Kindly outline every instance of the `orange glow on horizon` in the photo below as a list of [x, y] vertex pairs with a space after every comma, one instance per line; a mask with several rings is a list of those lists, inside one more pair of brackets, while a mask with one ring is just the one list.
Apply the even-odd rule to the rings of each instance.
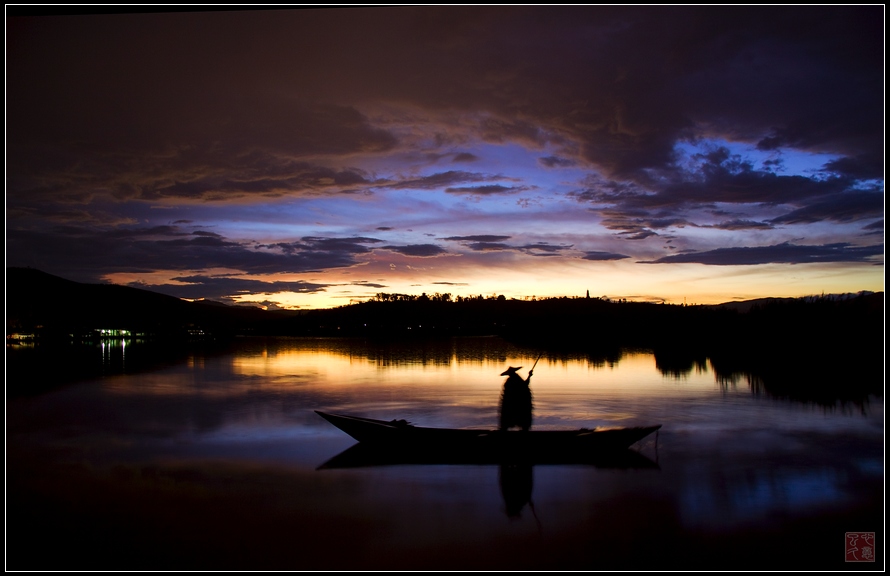
[[[513, 267], [486, 267], [458, 257], [422, 259], [425, 267], [404, 264], [412, 259], [400, 257], [399, 264], [382, 262], [307, 274], [275, 274], [246, 276], [231, 270], [217, 269], [190, 273], [248, 279], [260, 282], [301, 282], [320, 286], [316, 292], [257, 292], [230, 295], [228, 303], [270, 308], [269, 302], [283, 309], [298, 310], [333, 308], [374, 299], [377, 293], [428, 295], [449, 293], [454, 298], [502, 296], [520, 300], [586, 296], [631, 301], [676, 304], [714, 304], [768, 297], [800, 297], [825, 294], [883, 290], [883, 266], [858, 264], [813, 265], [707, 266], [696, 264], [646, 265], [623, 261], [595, 262], [556, 258], [529, 258], [529, 264], [519, 272]], [[182, 286], [188, 284], [173, 279], [185, 275], [182, 271], [157, 271], [150, 273], [119, 273], [106, 275], [105, 280], [118, 284], [128, 284], [152, 290], [152, 284]], [[451, 267], [440, 266], [447, 261]]]

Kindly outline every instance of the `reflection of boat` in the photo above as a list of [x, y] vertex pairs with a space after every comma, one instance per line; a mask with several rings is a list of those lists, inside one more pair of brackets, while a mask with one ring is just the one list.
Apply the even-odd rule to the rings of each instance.
[[657, 426], [598, 429], [511, 431], [433, 428], [415, 426], [402, 420], [387, 421], [346, 415], [335, 415], [317, 411], [319, 415], [361, 443], [331, 460], [324, 466], [329, 467], [338, 459], [342, 462], [371, 462], [371, 464], [349, 464], [354, 466], [380, 464], [415, 463], [563, 463], [613, 464], [617, 467], [638, 467], [621, 465], [624, 459], [628, 464], [637, 456], [646, 459], [627, 448], [661, 428]]
[[497, 464], [509, 466], [523, 466], [557, 464], [567, 465], [571, 464], [590, 465], [599, 468], [626, 469], [659, 469], [658, 464], [637, 451], [630, 449], [599, 451], [587, 451], [563, 447], [559, 449], [502, 452], [471, 446], [451, 447], [445, 446], [423, 447], [417, 444], [392, 446], [360, 442], [331, 458], [321, 465], [318, 469], [334, 469], [400, 465], [482, 465]]

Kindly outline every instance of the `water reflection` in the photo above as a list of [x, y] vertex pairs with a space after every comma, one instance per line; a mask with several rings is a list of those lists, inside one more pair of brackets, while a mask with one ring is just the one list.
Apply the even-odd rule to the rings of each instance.
[[532, 502], [533, 484], [533, 466], [526, 464], [504, 464], [499, 467], [499, 482], [507, 516], [511, 518], [519, 518], [523, 509], [527, 504], [534, 514], [534, 506]]
[[[425, 426], [495, 429], [505, 366], [531, 366], [542, 351], [482, 337], [413, 345], [336, 339], [246, 340], [228, 349], [194, 348], [147, 362], [143, 344], [107, 348], [112, 364], [126, 365], [126, 371], [7, 400], [9, 568], [140, 569], [569, 570], [775, 568], [789, 549], [808, 551], [793, 558], [793, 569], [843, 569], [839, 539], [847, 530], [879, 530], [883, 523], [883, 400], [874, 396], [849, 411], [783, 397], [749, 384], [741, 369], [715, 370], [715, 364], [625, 349], [609, 356], [544, 353], [534, 370], [535, 430], [661, 423], [662, 431], [615, 461], [550, 456], [550, 461], [512, 462], [474, 460], [468, 455], [374, 453], [317, 417], [315, 410], [407, 419]], [[8, 388], [28, 387], [35, 375], [14, 365], [7, 370]], [[92, 361], [105, 362], [101, 347], [78, 349]], [[98, 555], [95, 542], [109, 543], [108, 551]], [[61, 351], [56, 363], [77, 359]], [[706, 556], [688, 545], [705, 543]], [[643, 546], [650, 554], [631, 554]]]
[[69, 344], [7, 344], [8, 393], [15, 395], [43, 390], [74, 380], [159, 369], [184, 361], [199, 363], [221, 356], [233, 360], [230, 369], [244, 375], [283, 382], [313, 378], [354, 381], [357, 370], [364, 371], [368, 379], [413, 380], [412, 386], [433, 376], [489, 366], [530, 365], [540, 356], [543, 368], [583, 367], [603, 374], [617, 370], [626, 375], [640, 357], [646, 358], [648, 372], [652, 365], [662, 375], [684, 383], [704, 376], [707, 381], [730, 386], [746, 386], [752, 393], [833, 407], [838, 403], [861, 406], [883, 391], [882, 373], [869, 377], [861, 377], [874, 371], [861, 366], [874, 366], [874, 359], [850, 358], [817, 358], [806, 364], [761, 360], [723, 353], [709, 358], [694, 350], [662, 347], [653, 351], [602, 347], [582, 352], [574, 352], [522, 347], [495, 337], [483, 338], [456, 338], [441, 340], [377, 342], [360, 338], [241, 338], [227, 342], [205, 341], [173, 344], [161, 341], [119, 338], [90, 342], [77, 342]]
[[495, 457], [489, 452], [455, 449], [420, 450], [416, 447], [404, 448], [358, 443], [323, 463], [317, 469], [321, 471], [388, 466], [497, 466], [498, 483], [507, 518], [518, 519], [527, 505], [538, 522], [532, 502], [535, 466], [582, 465], [604, 470], [659, 470], [658, 463], [636, 450], [629, 449], [616, 452], [596, 453], [566, 449], [551, 450], [547, 453], [524, 454], [510, 458]]
[[666, 349], [662, 348], [654, 351], [654, 356], [656, 367], [662, 374], [679, 379], [694, 373], [703, 373], [708, 372], [709, 368], [708, 357], [702, 354], [691, 351]]
[[358, 443], [329, 459], [319, 466], [317, 470], [394, 466], [492, 465], [505, 466], [566, 465], [583, 465], [603, 469], [643, 469], [658, 470], [659, 464], [636, 449], [630, 449], [607, 453], [595, 453], [570, 449], [551, 448], [547, 453], [538, 452], [505, 458], [486, 451], [474, 451], [466, 448], [456, 449], [419, 450], [415, 447], [404, 449]]

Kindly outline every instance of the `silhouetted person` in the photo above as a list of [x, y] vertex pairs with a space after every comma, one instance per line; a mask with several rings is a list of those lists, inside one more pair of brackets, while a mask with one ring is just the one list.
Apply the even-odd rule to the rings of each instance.
[[503, 386], [500, 405], [500, 421], [499, 426], [500, 430], [507, 430], [515, 426], [526, 432], [531, 428], [532, 418], [532, 394], [529, 386], [533, 370], [530, 370], [527, 379], [523, 379], [515, 372], [522, 367], [510, 367], [500, 375], [508, 377]]

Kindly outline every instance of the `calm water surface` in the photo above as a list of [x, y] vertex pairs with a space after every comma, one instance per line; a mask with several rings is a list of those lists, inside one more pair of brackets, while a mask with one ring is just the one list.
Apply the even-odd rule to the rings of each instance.
[[[328, 339], [246, 340], [224, 353], [190, 355], [184, 362], [156, 370], [73, 383], [40, 395], [7, 400], [7, 568], [12, 569], [488, 570], [883, 569], [883, 399], [828, 407], [756, 394], [746, 380], [720, 381], [707, 363], [663, 373], [649, 352], [626, 351], [607, 359], [543, 355], [532, 378], [535, 429], [662, 424], [661, 431], [632, 447], [654, 466], [628, 469], [577, 465], [540, 465], [517, 470], [491, 465], [403, 465], [321, 470], [320, 466], [355, 442], [316, 415], [313, 410], [350, 413], [384, 419], [403, 418], [422, 426], [494, 428], [504, 368], [523, 365], [523, 377], [539, 354], [490, 337], [431, 343], [374, 345], [364, 341]], [[877, 563], [845, 563], [845, 532], [875, 531], [879, 541]], [[127, 343], [106, 343], [105, 360], [127, 363]], [[516, 502], [515, 495], [530, 491], [530, 498]]]

